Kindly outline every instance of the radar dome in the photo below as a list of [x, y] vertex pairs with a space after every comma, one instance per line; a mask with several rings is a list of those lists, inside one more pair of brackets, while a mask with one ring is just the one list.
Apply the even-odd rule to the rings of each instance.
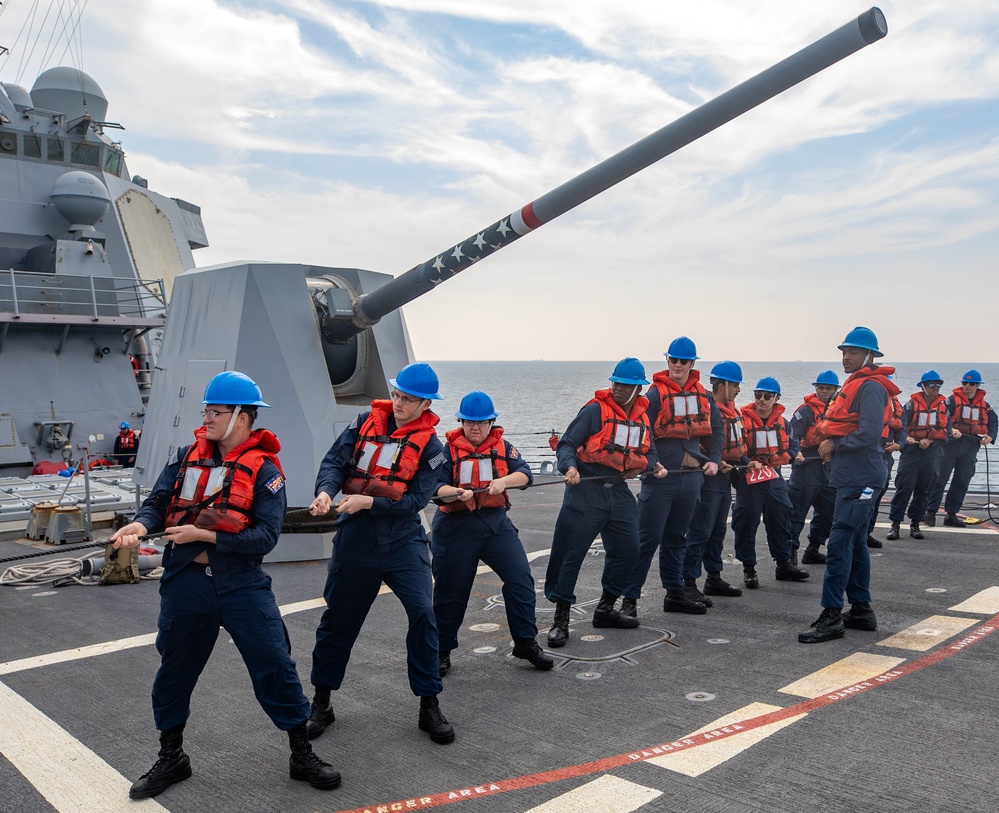
[[18, 113], [23, 112], [24, 109], [33, 107], [33, 101], [28, 91], [19, 85], [12, 83], [0, 83], [10, 101]]
[[84, 231], [101, 220], [109, 208], [111, 200], [107, 189], [99, 179], [84, 171], [70, 171], [60, 176], [56, 182], [50, 200], [58, 212], [71, 224], [70, 231]]
[[35, 107], [65, 114], [68, 120], [73, 121], [88, 113], [95, 121], [104, 121], [107, 113], [108, 102], [102, 90], [95, 80], [82, 71], [69, 67], [57, 67], [48, 70], [39, 75], [32, 88], [31, 95]]

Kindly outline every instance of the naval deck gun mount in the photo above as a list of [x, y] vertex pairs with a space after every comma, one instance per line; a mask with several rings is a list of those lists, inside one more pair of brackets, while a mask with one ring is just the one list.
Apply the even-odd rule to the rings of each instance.
[[[146, 423], [148, 439], [140, 446], [136, 480], [149, 486], [176, 447], [190, 443], [192, 429], [200, 424], [201, 396], [210, 377], [226, 369], [237, 369], [255, 378], [274, 410], [262, 415], [262, 424], [276, 432], [282, 443], [281, 458], [287, 475], [289, 508], [307, 506], [312, 500], [315, 471], [333, 440], [371, 399], [388, 397], [388, 380], [414, 358], [399, 308], [491, 254], [714, 129], [888, 34], [883, 12], [874, 7], [833, 32], [478, 232], [395, 278], [365, 270], [272, 263], [229, 264], [188, 271], [175, 280], [170, 311]], [[305, 524], [288, 525], [272, 558], [279, 560], [320, 558], [329, 555], [331, 534]]]

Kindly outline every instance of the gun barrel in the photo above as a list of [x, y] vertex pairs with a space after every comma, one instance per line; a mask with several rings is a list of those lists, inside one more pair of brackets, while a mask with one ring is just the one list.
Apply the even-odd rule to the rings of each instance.
[[502, 219], [413, 268], [375, 291], [358, 298], [354, 305], [353, 324], [359, 331], [376, 323], [381, 317], [431, 290], [475, 263], [722, 125], [887, 35], [887, 24], [881, 9], [873, 7], [850, 22], [766, 70], [740, 84], [515, 211]]

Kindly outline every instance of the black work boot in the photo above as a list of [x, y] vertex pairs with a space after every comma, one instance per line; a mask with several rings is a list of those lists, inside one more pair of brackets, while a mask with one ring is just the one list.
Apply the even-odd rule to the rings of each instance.
[[893, 541], [899, 539], [900, 533], [900, 522], [892, 522], [891, 527], [886, 537], [886, 541]]
[[183, 731], [185, 726], [181, 725], [161, 732], [159, 737], [161, 746], [157, 760], [150, 770], [139, 778], [129, 789], [129, 798], [135, 800], [154, 797], [173, 784], [188, 778], [192, 775], [190, 759], [183, 750]]
[[454, 728], [448, 722], [440, 710], [437, 695], [420, 698], [419, 724], [419, 728], [428, 733], [430, 737], [435, 743], [446, 744], [453, 742], [455, 738]]
[[684, 579], [684, 593], [690, 600], [704, 604], [708, 608], [713, 606], [712, 600], [706, 597], [698, 588], [696, 579]]
[[877, 630], [877, 626], [876, 617], [869, 603], [853, 603], [849, 612], [842, 613], [842, 619], [846, 628], [869, 631], [873, 631]]
[[628, 617], [623, 615], [614, 606], [618, 597], [608, 591], [604, 590], [593, 615], [592, 624], [596, 628], [614, 628], [631, 629], [636, 628], [641, 624], [637, 617]]
[[621, 603], [621, 607], [620, 612], [622, 616], [630, 618], [638, 618], [637, 609], [637, 600], [633, 598], [623, 597]]
[[875, 549], [884, 547], [882, 541], [876, 538], [869, 534], [867, 538], [867, 547], [870, 548], [875, 548]]
[[709, 595], [737, 597], [742, 595], [742, 590], [731, 585], [722, 578], [720, 573], [708, 573], [704, 585], [704, 594]]
[[289, 764], [290, 777], [295, 780], [306, 781], [313, 787], [326, 790], [338, 787], [341, 783], [341, 775], [333, 766], [319, 758], [313, 751], [310, 743], [306, 723], [302, 723], [288, 731], [289, 742], [291, 749]]
[[704, 604], [690, 599], [687, 595], [685, 590], [668, 589], [664, 598], [663, 607], [663, 612], [680, 612], [690, 614], [705, 614], [707, 609]]
[[327, 726], [332, 724], [335, 720], [335, 714], [332, 708], [329, 689], [316, 688], [309, 717], [306, 724], [308, 739], [313, 739], [321, 735]]
[[438, 661], [439, 675], [443, 678], [449, 671], [451, 667], [450, 656], [450, 652], [438, 652]]
[[911, 522], [909, 530], [909, 536], [914, 539], [921, 540], [925, 538], [923, 533], [920, 529], [919, 522], [915, 520]]
[[966, 521], [958, 517], [956, 513], [947, 512], [942, 525], [953, 527], [967, 527]]
[[845, 633], [845, 626], [840, 608], [824, 608], [818, 619], [810, 625], [808, 629], [798, 634], [798, 640], [802, 643], [818, 643], [843, 637]]
[[516, 640], [512, 652], [513, 656], [520, 659], [527, 659], [537, 670], [549, 670], [553, 668], [555, 661], [540, 648], [535, 639]]
[[744, 566], [744, 583], [747, 589], [757, 589], [759, 586], [759, 581], [755, 566]]
[[809, 572], [797, 566], [792, 559], [784, 561], [777, 561], [775, 569], [775, 578], [779, 581], [800, 581], [808, 579], [811, 576]]
[[931, 511], [927, 511], [923, 519], [924, 524], [929, 527], [934, 527], [936, 524], [936, 512]]
[[810, 541], [802, 555], [801, 560], [801, 564], [826, 564], [826, 556], [820, 551], [820, 543]]
[[557, 601], [554, 616], [553, 624], [547, 635], [547, 641], [549, 646], [555, 648], [563, 647], [569, 638], [569, 626], [571, 603], [564, 601]]

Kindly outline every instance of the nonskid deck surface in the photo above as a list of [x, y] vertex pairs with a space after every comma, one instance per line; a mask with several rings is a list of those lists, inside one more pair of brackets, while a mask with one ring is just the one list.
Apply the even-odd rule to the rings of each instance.
[[[761, 555], [761, 589], [721, 599], [703, 617], [662, 613], [656, 561], [639, 608], [644, 625], [637, 630], [594, 629], [588, 621], [599, 592], [602, 555], [597, 544], [583, 566], [569, 642], [547, 674], [511, 657], [499, 580], [487, 569], [479, 573], [440, 705], [457, 732], [455, 744], [436, 746], [416, 726], [418, 703], [407, 686], [405, 656], [405, 612], [391, 593], [377, 598], [352, 656], [344, 687], [332, 696], [338, 719], [313, 746], [344, 774], [341, 788], [325, 793], [288, 778], [286, 737], [273, 727], [255, 701], [244, 666], [224, 630], [197, 690], [185, 742], [195, 774], [149, 802], [128, 802], [127, 786], [154, 762], [157, 748], [148, 696], [158, 660], [153, 644], [158, 605], [155, 582], [110, 587], [4, 588], [0, 593], [0, 810], [11, 813], [43, 811], [273, 811], [416, 810], [456, 804], [464, 811], [732, 811], [975, 810], [991, 795], [996, 755], [992, 722], [999, 714], [994, 688], [999, 606], [999, 534], [989, 526], [971, 529], [927, 528], [925, 541], [901, 539], [873, 552], [872, 591], [880, 628], [820, 645], [797, 644], [796, 634], [818, 616], [822, 566], [807, 566], [813, 577], [806, 583], [775, 582]], [[325, 563], [268, 564], [307, 692], [314, 631], [321, 614]], [[562, 486], [516, 493], [513, 517], [529, 554], [540, 591]], [[538, 612], [542, 646], [553, 608], [539, 593]], [[27, 550], [16, 543], [2, 542], [0, 559]], [[741, 569], [736, 561], [724, 574], [738, 584]]]

